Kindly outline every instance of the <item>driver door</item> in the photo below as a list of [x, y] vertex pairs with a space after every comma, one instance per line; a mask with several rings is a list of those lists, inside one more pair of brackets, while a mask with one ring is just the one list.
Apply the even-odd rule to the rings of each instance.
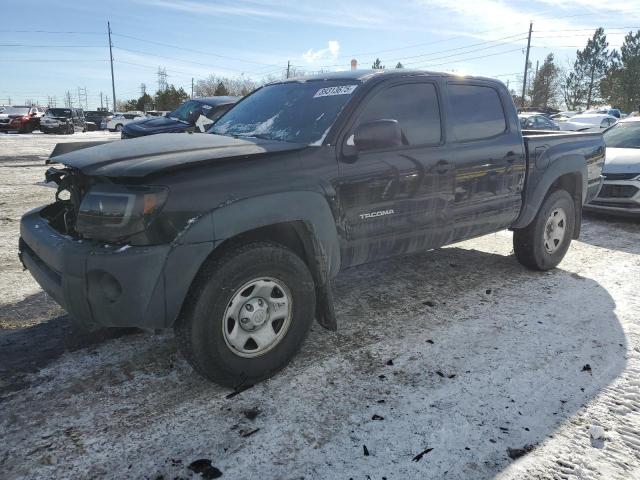
[[339, 164], [340, 174], [335, 186], [341, 211], [342, 262], [345, 266], [358, 264], [412, 251], [437, 247], [445, 243], [451, 231], [448, 206], [453, 198], [454, 173], [445, 144], [441, 120], [438, 87], [434, 81], [414, 81], [379, 87], [365, 98], [346, 136], [348, 145], [353, 143], [353, 132], [361, 125], [379, 120], [396, 120], [402, 132], [402, 145], [385, 148], [360, 149], [355, 144], [356, 156], [341, 157]]

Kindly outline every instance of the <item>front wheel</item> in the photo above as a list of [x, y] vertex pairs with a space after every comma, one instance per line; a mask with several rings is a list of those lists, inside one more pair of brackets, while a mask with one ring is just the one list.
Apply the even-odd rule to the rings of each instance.
[[514, 253], [519, 262], [529, 268], [542, 271], [549, 270], [557, 266], [565, 256], [573, 237], [575, 226], [575, 209], [574, 200], [566, 190], [557, 190], [548, 195], [531, 224], [524, 228], [515, 230], [513, 236]]
[[315, 314], [315, 291], [313, 279], [305, 263], [288, 248], [275, 243], [261, 242], [240, 246], [230, 250], [220, 257], [207, 262], [195, 280], [175, 328], [179, 350], [198, 373], [219, 384], [235, 388], [256, 383], [273, 375], [287, 364], [299, 349], [309, 330]]

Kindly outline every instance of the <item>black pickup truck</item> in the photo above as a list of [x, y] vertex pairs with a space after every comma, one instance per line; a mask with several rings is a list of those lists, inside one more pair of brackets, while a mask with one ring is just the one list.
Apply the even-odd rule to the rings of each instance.
[[197, 372], [218, 383], [236, 387], [265, 379], [284, 366], [299, 348], [314, 318], [330, 331], [336, 329], [331, 282], [341, 269], [392, 256], [434, 248], [505, 229], [512, 229], [515, 257], [527, 267], [544, 271], [557, 266], [580, 231], [582, 206], [599, 192], [605, 149], [601, 134], [522, 133], [512, 98], [503, 84], [491, 79], [399, 70], [336, 73], [268, 84], [241, 100], [204, 135], [159, 135], [99, 145], [83, 143], [57, 145], [49, 161], [63, 166], [49, 168], [46, 177], [58, 185], [55, 203], [27, 212], [21, 220], [20, 258], [42, 287], [79, 322], [88, 326], [134, 326], [150, 329], [175, 328], [180, 349]]

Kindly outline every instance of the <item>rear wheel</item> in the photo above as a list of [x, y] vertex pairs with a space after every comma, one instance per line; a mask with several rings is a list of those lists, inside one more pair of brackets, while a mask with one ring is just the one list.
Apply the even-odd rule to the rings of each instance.
[[197, 372], [216, 383], [233, 388], [256, 383], [271, 376], [284, 367], [299, 349], [310, 328], [315, 312], [315, 292], [313, 279], [306, 265], [295, 253], [280, 244], [261, 242], [240, 246], [205, 264], [195, 280], [175, 329], [180, 350]]
[[575, 207], [573, 197], [565, 190], [556, 190], [548, 195], [531, 224], [522, 229], [515, 230], [513, 236], [514, 253], [519, 262], [529, 268], [536, 270], [548, 270], [557, 266], [564, 257], [570, 245], [575, 230]]
[[119, 132], [121, 131], [123, 127], [122, 124], [117, 124], [115, 127], [115, 131]]

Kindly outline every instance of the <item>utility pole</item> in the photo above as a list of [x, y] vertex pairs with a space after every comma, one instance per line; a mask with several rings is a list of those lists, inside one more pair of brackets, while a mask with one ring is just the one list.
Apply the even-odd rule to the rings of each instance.
[[287, 65], [286, 78], [288, 79], [290, 75], [290, 61], [288, 61]]
[[109, 42], [110, 62], [111, 73], [112, 87], [112, 96], [113, 102], [114, 108], [116, 103], [115, 85], [114, 78], [113, 63], [112, 44], [111, 35], [110, 22], [108, 22], [108, 38]]
[[103, 110], [103, 93], [104, 92], [100, 91], [100, 100], [101, 110]]
[[530, 47], [532, 32], [532, 22], [530, 22], [530, 26], [528, 36], [528, 41], [527, 45], [525, 65], [523, 83], [522, 94], [521, 107], [525, 107], [525, 98], [527, 79], [529, 61]]
[[194, 94], [194, 79], [192, 76], [191, 83], [191, 97], [193, 100]]
[[110, 97], [106, 96], [105, 97], [106, 110], [109, 111], [109, 98]]
[[142, 98], [146, 93], [146, 84], [142, 83], [140, 85], [140, 92]]

